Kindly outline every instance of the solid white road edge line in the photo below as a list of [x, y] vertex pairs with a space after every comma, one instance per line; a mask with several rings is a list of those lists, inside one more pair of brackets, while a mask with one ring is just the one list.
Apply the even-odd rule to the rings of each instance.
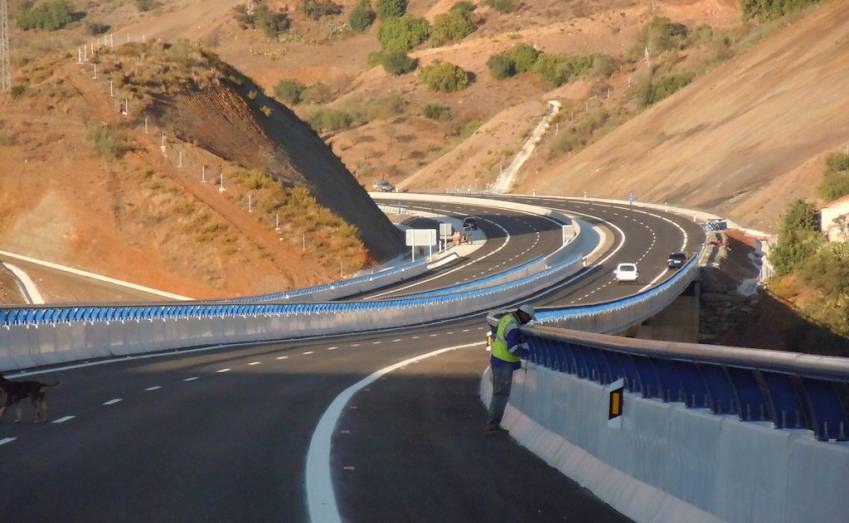
[[307, 455], [306, 470], [306, 485], [308, 510], [311, 521], [318, 523], [341, 523], [341, 517], [339, 513], [332, 481], [332, 473], [330, 467], [332, 436], [347, 404], [356, 393], [376, 381], [381, 377], [397, 369], [422, 360], [454, 350], [485, 345], [483, 341], [443, 348], [402, 361], [376, 371], [347, 388], [334, 399], [322, 415], [312, 435]]
[[650, 282], [645, 286], [638, 291], [638, 294], [641, 293], [650, 288], [657, 283], [657, 281], [661, 279], [663, 276], [669, 272], [669, 268], [666, 268], [660, 273]]

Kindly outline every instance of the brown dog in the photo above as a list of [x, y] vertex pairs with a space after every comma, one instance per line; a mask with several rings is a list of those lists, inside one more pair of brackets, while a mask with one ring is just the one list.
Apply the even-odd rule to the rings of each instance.
[[46, 393], [43, 389], [49, 387], [53, 387], [59, 385], [58, 381], [54, 383], [48, 384], [35, 381], [11, 381], [0, 375], [0, 378], [0, 419], [2, 419], [5, 413], [6, 408], [15, 405], [17, 412], [16, 423], [21, 422], [22, 412], [22, 406], [20, 402], [29, 396], [35, 410], [35, 422], [40, 421], [47, 422], [47, 406]]

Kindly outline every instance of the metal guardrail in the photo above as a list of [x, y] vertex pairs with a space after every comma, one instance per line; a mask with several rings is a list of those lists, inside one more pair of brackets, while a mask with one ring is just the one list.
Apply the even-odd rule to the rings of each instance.
[[[571, 374], [606, 385], [622, 378], [630, 392], [667, 402], [681, 402], [692, 408], [703, 408], [719, 415], [735, 415], [744, 421], [770, 422], [776, 429], [810, 429], [821, 440], [849, 441], [849, 359], [778, 351], [635, 339], [608, 335], [598, 332], [613, 332], [650, 317], [669, 304], [692, 280], [698, 265], [691, 260], [693, 269], [681, 272], [652, 290], [618, 301], [584, 306], [542, 310], [539, 324], [521, 327], [530, 348], [529, 361], [557, 371]], [[545, 325], [556, 322], [560, 325], [578, 325], [583, 331]], [[495, 326], [501, 314], [491, 313], [488, 317], [489, 325]], [[600, 315], [606, 319], [606, 325], [599, 321]]]
[[404, 275], [409, 272], [426, 267], [428, 263], [427, 258], [415, 261], [403, 264], [382, 271], [315, 286], [260, 295], [232, 299], [227, 301], [231, 303], [261, 303], [297, 299], [318, 295], [330, 291], [337, 291], [350, 288], [352, 293], [358, 293], [357, 287], [364, 284], [371, 284]]

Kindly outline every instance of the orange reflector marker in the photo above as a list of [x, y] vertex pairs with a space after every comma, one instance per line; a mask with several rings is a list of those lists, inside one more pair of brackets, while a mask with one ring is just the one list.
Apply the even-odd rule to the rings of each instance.
[[608, 428], [621, 428], [623, 410], [624, 408], [624, 379], [620, 379], [607, 386], [609, 392], [608, 415]]

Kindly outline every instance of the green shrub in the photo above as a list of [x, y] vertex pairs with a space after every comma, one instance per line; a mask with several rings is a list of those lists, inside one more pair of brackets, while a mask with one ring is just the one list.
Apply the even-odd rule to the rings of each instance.
[[18, 9], [16, 13], [16, 19], [18, 27], [23, 30], [29, 30], [33, 29], [49, 31], [55, 31], [64, 27], [73, 21], [73, 7], [69, 1], [65, 0], [56, 0], [54, 1], [40, 3], [36, 5], [29, 1], [23, 3]]
[[574, 78], [578, 77], [592, 68], [594, 57], [589, 55], [577, 56], [569, 56], [560, 54], [548, 53], [543, 53], [538, 58], [534, 66], [534, 70], [546, 81], [555, 86], [559, 86], [570, 81]]
[[467, 122], [460, 128], [459, 132], [459, 136], [463, 139], [465, 139], [472, 135], [483, 123], [480, 119], [472, 119]]
[[368, 0], [360, 0], [352, 10], [349, 16], [349, 22], [353, 30], [360, 32], [365, 32], [373, 23], [376, 17], [375, 13], [372, 9]]
[[317, 82], [303, 90], [301, 96], [301, 101], [314, 104], [320, 104], [328, 102], [334, 98], [333, 93], [329, 86], [321, 82]]
[[256, 0], [253, 14], [249, 13], [245, 5], [238, 5], [233, 8], [233, 15], [239, 26], [243, 29], [260, 29], [270, 38], [276, 38], [281, 34], [289, 30], [291, 26], [291, 21], [286, 13], [272, 11], [263, 0]]
[[254, 15], [256, 26], [266, 34], [270, 38], [276, 38], [282, 33], [286, 32], [290, 28], [291, 24], [287, 14], [282, 12], [273, 12], [265, 3], [257, 3], [255, 9], [255, 15]]
[[140, 12], [146, 12], [151, 10], [158, 6], [156, 0], [136, 0], [135, 4], [137, 8]]
[[377, 0], [376, 7], [377, 14], [379, 18], [383, 19], [395, 17], [400, 17], [405, 14], [407, 7], [407, 0]]
[[313, 113], [309, 118], [309, 124], [318, 132], [333, 132], [346, 129], [350, 127], [354, 120], [353, 116], [348, 112], [329, 109], [319, 109]]
[[361, 111], [361, 119], [365, 122], [393, 117], [403, 112], [408, 102], [401, 95], [396, 93], [380, 97], [369, 99]]
[[595, 137], [602, 134], [612, 127], [611, 116], [608, 112], [602, 109], [589, 114], [574, 125], [567, 126], [561, 125], [561, 132], [554, 140], [550, 148], [550, 154], [553, 155], [572, 152], [580, 149], [592, 142]]
[[644, 82], [639, 88], [637, 94], [637, 102], [640, 107], [645, 108], [666, 98], [687, 85], [693, 80], [693, 74], [689, 72], [682, 72], [680, 73], [670, 73]]
[[115, 159], [119, 158], [124, 154], [126, 147], [124, 134], [120, 127], [111, 124], [106, 126], [96, 125], [89, 126], [88, 135], [89, 143], [96, 152], [100, 155], [108, 158]]
[[382, 65], [383, 61], [384, 52], [382, 50], [378, 51], [370, 52], [367, 59], [369, 67], [374, 67], [380, 65]]
[[781, 222], [778, 243], [770, 250], [769, 259], [775, 269], [777, 275], [782, 276], [791, 272], [804, 260], [817, 252], [824, 242], [824, 238], [819, 231], [819, 222], [817, 208], [812, 204], [801, 200], [797, 200], [790, 205]]
[[454, 12], [455, 11], [466, 13], [470, 15], [476, 10], [476, 5], [471, 2], [464, 0], [457, 2], [451, 7], [450, 11]]
[[672, 22], [669, 18], [663, 17], [655, 17], [643, 28], [642, 45], [644, 49], [647, 45], [652, 52], [666, 51], [681, 47], [685, 42], [688, 35], [688, 29], [686, 25]]
[[805, 7], [819, 3], [819, 0], [741, 0], [742, 15], [744, 20], [749, 20], [755, 18], [763, 21], [782, 16]]
[[100, 35], [105, 33], [110, 30], [110, 25], [102, 23], [89, 21], [91, 22], [87, 22], [86, 27], [87, 32], [91, 35]]
[[404, 51], [389, 51], [382, 54], [381, 59], [382, 66], [386, 72], [396, 76], [402, 75], [413, 71], [417, 66], [417, 60], [410, 58]]
[[491, 7], [501, 13], [509, 13], [513, 12], [518, 9], [519, 5], [518, 1], [514, 0], [483, 0], [482, 3], [487, 6]]
[[503, 53], [514, 62], [516, 71], [518, 73], [522, 73], [532, 71], [541, 53], [538, 50], [531, 46], [526, 44], [520, 44]]
[[[843, 302], [843, 309], [849, 307], [845, 299], [849, 294], [849, 257], [846, 252], [849, 245], [845, 243], [837, 243], [829, 248], [821, 248], [816, 253], [802, 261], [799, 265], [799, 273], [804, 282], [820, 290], [826, 300]], [[849, 318], [849, 315], [844, 315], [844, 318]]]
[[592, 74], [597, 77], [601, 77], [605, 78], [610, 77], [612, 73], [616, 70], [617, 65], [614, 59], [607, 55], [601, 54], [597, 54], [593, 56]]
[[12, 86], [10, 92], [12, 99], [19, 99], [25, 94], [26, 90], [26, 86], [22, 84], [19, 84]]
[[342, 11], [342, 7], [331, 0], [303, 0], [303, 11], [306, 16], [314, 20], [317, 20], [325, 16], [334, 16], [340, 14]]
[[427, 20], [410, 15], [403, 15], [405, 16], [389, 18], [383, 21], [378, 31], [378, 38], [382, 46], [385, 51], [407, 51], [426, 41], [430, 33], [430, 26]]
[[838, 153], [829, 155], [826, 160], [826, 165], [823, 178], [818, 189], [819, 196], [827, 201], [835, 200], [849, 194], [849, 154], [842, 154]]
[[451, 63], [436, 61], [431, 65], [422, 69], [421, 74], [423, 80], [428, 87], [434, 91], [451, 92], [465, 89], [470, 84], [471, 80], [469, 74], [461, 68]]
[[304, 84], [297, 80], [291, 79], [284, 79], [277, 83], [274, 88], [274, 92], [277, 99], [288, 105], [295, 105], [299, 103], [306, 88]]
[[493, 77], [498, 80], [502, 80], [514, 76], [516, 73], [516, 64], [512, 59], [503, 54], [497, 54], [492, 56], [487, 60], [487, 65]]
[[435, 120], [447, 120], [451, 119], [451, 111], [450, 107], [441, 104], [435, 103], [428, 103], [424, 108], [423, 112], [424, 116], [430, 119]]
[[431, 45], [435, 47], [446, 43], [464, 38], [475, 31], [477, 27], [474, 21], [472, 13], [462, 10], [452, 10], [447, 13], [439, 15], [435, 18], [430, 37]]

